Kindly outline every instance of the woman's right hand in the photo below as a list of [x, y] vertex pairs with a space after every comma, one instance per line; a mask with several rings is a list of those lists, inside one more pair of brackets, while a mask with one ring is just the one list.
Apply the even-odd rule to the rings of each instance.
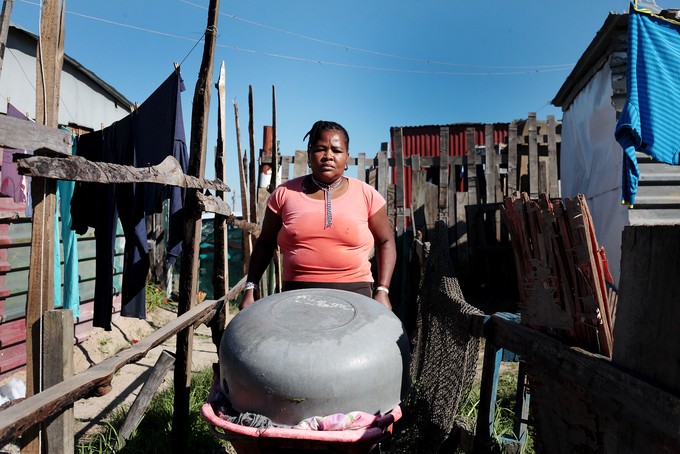
[[255, 300], [254, 295], [254, 289], [249, 289], [244, 291], [243, 297], [240, 304], [239, 305], [239, 309], [242, 310], [249, 306], [250, 304], [254, 303]]

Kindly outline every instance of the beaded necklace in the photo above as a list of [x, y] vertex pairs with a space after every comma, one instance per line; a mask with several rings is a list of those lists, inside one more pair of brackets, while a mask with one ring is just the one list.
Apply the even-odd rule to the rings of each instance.
[[340, 186], [343, 178], [341, 177], [333, 183], [329, 184], [318, 181], [313, 175], [310, 175], [313, 183], [320, 189], [324, 192], [325, 212], [325, 223], [324, 228], [330, 227], [332, 224], [331, 193], [332, 190]]

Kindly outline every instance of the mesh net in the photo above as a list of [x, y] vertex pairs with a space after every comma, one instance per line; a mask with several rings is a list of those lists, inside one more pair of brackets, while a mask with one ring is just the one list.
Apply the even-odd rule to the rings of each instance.
[[479, 351], [479, 339], [469, 336], [470, 316], [483, 313], [466, 302], [455, 274], [449, 251], [448, 230], [444, 221], [437, 221], [434, 241], [421, 276], [417, 302], [417, 314], [416, 329], [412, 340], [414, 347], [411, 363], [412, 390], [403, 403], [404, 417], [401, 430], [387, 451], [395, 453], [436, 453], [451, 431], [460, 409], [473, 383]]

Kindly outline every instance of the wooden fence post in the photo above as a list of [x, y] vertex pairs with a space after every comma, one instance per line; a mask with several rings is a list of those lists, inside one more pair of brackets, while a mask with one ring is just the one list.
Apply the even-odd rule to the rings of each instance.
[[549, 166], [548, 170], [549, 180], [549, 198], [560, 198], [559, 189], [559, 184], [557, 148], [556, 125], [554, 115], [547, 115], [547, 122], [548, 144], [548, 152]]
[[519, 190], [518, 173], [518, 148], [517, 125], [517, 121], [512, 121], [509, 127], [508, 142], [508, 172], [507, 176], [508, 188], [508, 196], [510, 196]]
[[541, 191], [539, 184], [539, 163], [537, 137], [536, 114], [534, 111], [528, 114], [528, 131], [529, 161], [529, 190], [531, 199], [536, 199]]
[[[396, 233], [398, 238], [404, 233], [405, 227], [405, 205], [404, 201], [405, 193], [405, 180], [404, 157], [402, 143], [403, 131], [400, 127], [394, 136], [395, 144], [394, 154], [395, 160], [395, 172], [396, 176], [395, 185], [395, 207], [396, 209], [395, 224]], [[389, 165], [386, 161], [384, 164]]]
[[[43, 327], [42, 318], [45, 311], [54, 309], [54, 219], [56, 207], [56, 180], [41, 178], [33, 178], [31, 191], [33, 207], [33, 217], [30, 262], [26, 315], [26, 395], [30, 396], [40, 393], [43, 388], [42, 374], [43, 348], [41, 341]], [[56, 129], [58, 125], [59, 95], [63, 58], [65, 18], [65, 7], [62, 0], [48, 0], [43, 5], [40, 35], [36, 52], [36, 122]], [[39, 453], [42, 449], [39, 428], [35, 427], [22, 438], [22, 453]]]
[[466, 176], [467, 182], [468, 204], [474, 205], [478, 203], [477, 196], [476, 155], [475, 146], [475, 128], [466, 128], [467, 146], [467, 161]]
[[448, 225], [448, 218], [447, 208], [449, 203], [448, 198], [449, 168], [450, 161], [449, 138], [450, 134], [448, 126], [441, 126], [439, 135], [440, 147], [439, 153], [440, 157], [439, 173], [438, 196], [438, 218], [446, 220]]
[[[44, 383], [44, 388], [47, 389], [65, 380], [73, 375], [73, 342], [74, 324], [72, 311], [67, 309], [46, 311], [44, 315]], [[44, 452], [67, 453], [74, 452], [74, 426], [73, 405], [69, 405], [62, 412], [46, 421]]]
[[[207, 143], [208, 115], [211, 93], [210, 86], [213, 74], [213, 63], [217, 32], [218, 16], [220, 0], [210, 0], [207, 25], [205, 32], [203, 56], [194, 94], [191, 125], [190, 155], [187, 174], [203, 178], [205, 170], [205, 159]], [[181, 276], [179, 289], [178, 316], [191, 310], [197, 300], [197, 284], [202, 221], [198, 208], [196, 190], [187, 190], [185, 207], [186, 213], [185, 232], [181, 262]], [[172, 433], [174, 452], [183, 453], [187, 451], [189, 425], [188, 421], [191, 378], [191, 355], [193, 343], [193, 327], [189, 327], [177, 334], [176, 363], [174, 378], [175, 394]]]

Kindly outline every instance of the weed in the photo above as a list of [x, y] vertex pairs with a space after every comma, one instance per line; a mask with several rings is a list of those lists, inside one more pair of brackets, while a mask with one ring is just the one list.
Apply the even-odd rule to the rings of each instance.
[[[77, 447], [78, 454], [120, 453], [150, 453], [173, 452], [171, 441], [171, 429], [174, 407], [174, 390], [172, 386], [157, 393], [154, 397], [146, 413], [122, 449], [118, 449], [119, 440], [117, 432], [124, 422], [127, 412], [125, 408], [113, 412], [107, 422], [107, 430], [79, 443]], [[192, 447], [192, 452], [212, 452], [223, 445], [210, 432], [209, 426], [200, 415], [200, 408], [204, 403], [212, 386], [213, 376], [212, 367], [193, 373], [190, 391], [189, 438], [188, 445]]]
[[165, 292], [162, 288], [155, 284], [147, 281], [146, 284], [146, 299], [147, 311], [151, 311], [156, 308], [168, 308], [169, 302], [165, 296]]

